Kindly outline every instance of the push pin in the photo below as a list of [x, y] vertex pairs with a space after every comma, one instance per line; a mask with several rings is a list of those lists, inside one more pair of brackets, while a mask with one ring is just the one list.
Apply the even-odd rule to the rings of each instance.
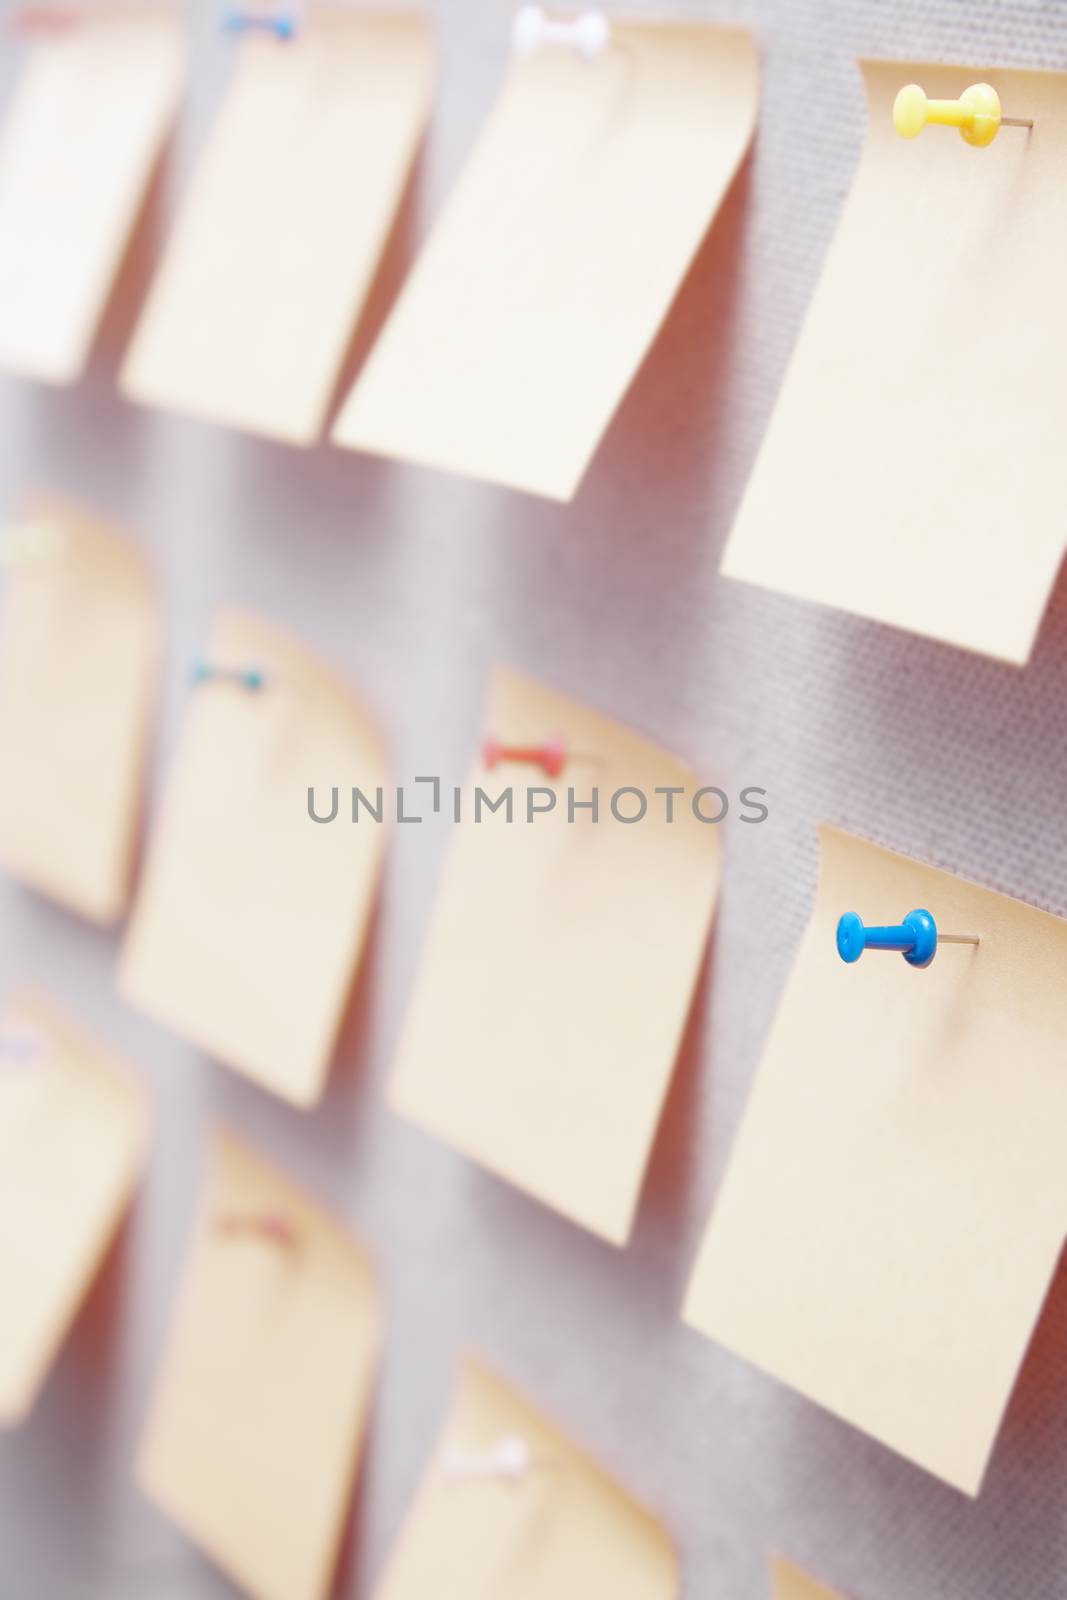
[[572, 19], [549, 18], [542, 6], [530, 4], [522, 6], [515, 16], [512, 34], [513, 48], [520, 54], [531, 54], [548, 42], [573, 48], [584, 60], [593, 61], [605, 51], [610, 41], [611, 31], [609, 22], [601, 11], [588, 11]]
[[294, 1231], [287, 1218], [277, 1213], [234, 1213], [219, 1214], [215, 1223], [216, 1231], [229, 1236], [261, 1237], [286, 1248], [295, 1247], [296, 1237]]
[[929, 123], [956, 127], [964, 141], [975, 147], [985, 147], [992, 143], [1002, 125], [1032, 129], [1033, 120], [1002, 116], [1000, 97], [991, 84], [979, 83], [969, 87], [958, 99], [928, 99], [922, 88], [915, 84], [904, 86], [894, 100], [893, 121], [897, 133], [906, 139], [916, 138]]
[[37, 1063], [44, 1056], [45, 1048], [43, 1039], [38, 1035], [12, 1029], [0, 1030], [0, 1065], [7, 1067], [22, 1067]]
[[273, 33], [279, 40], [290, 41], [295, 37], [297, 30], [297, 19], [294, 14], [282, 12], [273, 13], [232, 9], [226, 13], [223, 22], [224, 31], [228, 33], [243, 33], [251, 31], [264, 31]]
[[534, 1456], [528, 1443], [520, 1434], [503, 1436], [493, 1447], [480, 1451], [468, 1451], [457, 1448], [447, 1449], [442, 1460], [442, 1470], [445, 1477], [453, 1481], [465, 1481], [490, 1479], [513, 1483], [521, 1481], [534, 1465]]
[[59, 35], [73, 29], [80, 19], [74, 10], [56, 6], [25, 6], [12, 13], [7, 20], [7, 30], [20, 35]]
[[547, 777], [557, 778], [562, 772], [567, 760], [567, 749], [563, 736], [555, 735], [536, 746], [506, 746], [491, 736], [484, 741], [482, 753], [485, 765], [491, 770], [503, 762], [516, 762], [531, 763], [540, 767]]
[[978, 945], [980, 941], [977, 935], [939, 933], [934, 917], [928, 910], [918, 909], [908, 913], [900, 925], [865, 927], [858, 914], [851, 912], [842, 915], [837, 926], [836, 941], [838, 953], [845, 963], [855, 963], [866, 949], [900, 952], [908, 964], [922, 969], [930, 965], [940, 943]]
[[194, 685], [217, 681], [231, 682], [251, 692], [257, 692], [265, 688], [266, 676], [260, 668], [239, 668], [221, 667], [202, 660], [195, 663], [191, 675], [191, 680]]

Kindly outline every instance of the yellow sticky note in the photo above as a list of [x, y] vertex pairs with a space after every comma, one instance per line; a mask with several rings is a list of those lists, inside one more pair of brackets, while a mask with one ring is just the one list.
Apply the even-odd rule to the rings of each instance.
[[[468, 1361], [461, 1369], [451, 1411], [436, 1452], [375, 1596], [375, 1600], [550, 1600], [588, 1600], [597, 1594], [615, 1600], [674, 1600], [679, 1591], [678, 1561], [664, 1527], [523, 1398], [483, 1367]], [[509, 1463], [518, 1450], [522, 1471], [500, 1476], [496, 1464], [502, 1450]]]
[[19, 1423], [30, 1411], [54, 1358], [85, 1297], [126, 1212], [143, 1163], [148, 1133], [146, 1095], [130, 1074], [39, 999], [23, 999], [8, 1007], [0, 1024], [0, 1427]]
[[[346, 808], [352, 784], [371, 794], [384, 782], [385, 758], [377, 733], [349, 686], [298, 642], [260, 619], [228, 611], [219, 618], [205, 656], [208, 668], [262, 673], [262, 687], [252, 690], [227, 677], [191, 684], [188, 712], [123, 949], [118, 982], [126, 998], [201, 1047], [294, 1103], [307, 1106], [320, 1096], [375, 897], [386, 828], [351, 825]], [[310, 816], [308, 788], [339, 789], [341, 814], [333, 826], [318, 825]]]
[[236, 73], [185, 200], [122, 372], [121, 387], [128, 396], [300, 444], [311, 444], [319, 434], [349, 340], [396, 213], [427, 114], [433, 58], [427, 22], [420, 17], [313, 7], [289, 42], [252, 34], [240, 42]]
[[375, 1276], [356, 1238], [253, 1152], [228, 1135], [213, 1142], [209, 1179], [138, 1464], [138, 1479], [145, 1492], [255, 1600], [325, 1600], [335, 1566], [365, 1430], [380, 1341], [380, 1306]]
[[661, 324], [750, 141], [759, 97], [755, 44], [746, 32], [696, 24], [639, 24], [612, 20], [611, 43], [594, 62], [553, 43], [515, 61], [471, 158], [338, 420], [333, 438], [341, 445], [424, 463], [568, 501]]
[[184, 75], [185, 48], [181, 16], [164, 7], [96, 4], [77, 7], [72, 26], [35, 42], [0, 137], [0, 365], [55, 383], [70, 383], [81, 374], [176, 107]]
[[0, 535], [0, 562], [4, 569], [4, 611], [0, 651], [0, 864], [19, 878], [93, 921], [109, 925], [125, 911], [144, 786], [147, 735], [155, 693], [159, 624], [154, 581], [138, 549], [101, 521], [61, 502], [39, 496]]
[[[1067, 210], [1062, 203], [1062, 176], [1067, 155], [1067, 75], [881, 62], [863, 62], [870, 120], [859, 171], [723, 558], [725, 574], [1019, 664], [1026, 663], [1067, 543], [1063, 507], [1067, 494], [1062, 376], [1067, 360], [1061, 264], [1067, 252]], [[998, 89], [1005, 114], [1033, 119], [1033, 130], [1004, 126], [991, 146], [973, 149], [952, 128], [928, 127], [919, 139], [903, 140], [892, 125], [896, 91], [915, 80], [932, 96], [954, 98], [981, 77]]]
[[[819, 898], [780, 1007], [689, 1289], [684, 1315], [691, 1324], [969, 1495], [976, 1493], [1067, 1232], [1067, 1168], [1062, 1153], [1067, 1121], [1067, 922], [834, 830], [824, 830]], [[834, 946], [837, 917], [855, 910], [868, 925], [894, 924], [915, 907], [931, 911], [942, 933], [978, 934], [980, 945], [942, 945], [928, 969], [914, 970], [896, 953], [868, 951], [855, 966], [842, 963]]]
[[[720, 827], [698, 820], [692, 803], [700, 783], [668, 754], [620, 725], [517, 674], [499, 669], [492, 678], [485, 732], [510, 748], [562, 738], [569, 755], [554, 779], [525, 764], [475, 765], [452, 842], [391, 1084], [394, 1107], [494, 1171], [612, 1243], [625, 1244], [703, 953], [720, 880]], [[513, 812], [477, 810], [476, 789], [494, 799], [511, 787]], [[617, 822], [610, 802], [625, 787], [616, 809], [631, 818], [647, 803], [642, 821]], [[677, 789], [670, 823], [663, 787]], [[598, 820], [585, 808], [597, 790]], [[717, 815], [721, 805], [704, 800], [705, 815]]]
[[772, 1557], [772, 1600], [844, 1600], [839, 1595], [778, 1555]]

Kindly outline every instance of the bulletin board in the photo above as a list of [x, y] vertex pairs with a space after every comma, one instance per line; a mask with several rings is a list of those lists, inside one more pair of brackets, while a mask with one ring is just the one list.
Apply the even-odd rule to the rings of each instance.
[[[856, 1600], [1062, 1600], [1067, 1579], [1067, 1268], [1057, 1273], [979, 1498], [967, 1499], [681, 1325], [679, 1307], [775, 1009], [814, 901], [818, 824], [835, 824], [1060, 915], [1067, 915], [1067, 587], [1058, 583], [1030, 664], [1023, 670], [719, 577], [720, 556], [840, 213], [864, 135], [858, 56], [1062, 69], [1067, 53], [1067, 16], [1041, 0], [836, 0], [646, 1], [640, 12], [747, 24], [759, 38], [764, 78], [756, 139], [654, 347], [572, 504], [561, 505], [326, 446], [297, 450], [132, 406], [114, 382], [166, 225], [225, 85], [231, 59], [214, 7], [196, 6], [190, 85], [174, 142], [85, 380], [63, 391], [0, 376], [0, 504], [6, 512], [26, 489], [59, 490], [130, 528], [160, 571], [167, 610], [163, 692], [153, 751], [153, 799], [170, 761], [193, 661], [220, 605], [253, 609], [299, 633], [353, 680], [387, 737], [398, 781], [427, 771], [461, 783], [479, 739], [488, 668], [503, 660], [651, 736], [725, 790], [764, 786], [771, 816], [757, 829], [724, 822], [724, 883], [716, 924], [628, 1249], [598, 1241], [395, 1116], [383, 1095], [448, 839], [446, 817], [394, 829], [369, 947], [323, 1103], [297, 1113], [130, 1010], [114, 992], [116, 940], [0, 879], [0, 953], [6, 987], [38, 983], [148, 1076], [156, 1100], [156, 1145], [141, 1197], [26, 1427], [0, 1437], [0, 1598], [218, 1600], [237, 1592], [136, 1490], [131, 1474], [190, 1228], [210, 1126], [232, 1125], [351, 1221], [378, 1263], [387, 1307], [386, 1351], [336, 1595], [371, 1596], [441, 1424], [457, 1358], [474, 1351], [533, 1398], [664, 1518], [681, 1551], [685, 1600], [758, 1600], [768, 1592], [768, 1553], [777, 1548]], [[352, 360], [381, 320], [491, 105], [508, 50], [509, 8], [437, 0], [439, 76], [427, 140]], [[917, 241], [885, 241], [906, 262]], [[18, 64], [5, 50], [4, 92]]]

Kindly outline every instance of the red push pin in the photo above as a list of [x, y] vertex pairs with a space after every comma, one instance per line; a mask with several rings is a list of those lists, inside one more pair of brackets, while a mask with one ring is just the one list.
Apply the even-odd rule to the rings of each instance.
[[261, 1213], [224, 1213], [216, 1218], [216, 1231], [232, 1236], [258, 1236], [288, 1248], [296, 1244], [295, 1232], [286, 1217], [279, 1214], [265, 1212]]
[[540, 767], [547, 777], [557, 778], [562, 772], [567, 760], [567, 750], [564, 738], [556, 734], [537, 746], [508, 746], [491, 737], [486, 738], [483, 744], [483, 761], [490, 771], [502, 762], [520, 762], [531, 763]]
[[56, 35], [64, 33], [75, 27], [80, 19], [75, 10], [54, 6], [41, 5], [24, 7], [10, 15], [7, 22], [8, 30], [21, 35]]

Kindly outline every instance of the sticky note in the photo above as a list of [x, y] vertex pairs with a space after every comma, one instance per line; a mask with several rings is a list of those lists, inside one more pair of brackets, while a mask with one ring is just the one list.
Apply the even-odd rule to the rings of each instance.
[[[380, 1340], [380, 1304], [374, 1273], [360, 1244], [348, 1231], [241, 1142], [226, 1134], [214, 1138], [205, 1192], [138, 1461], [140, 1487], [254, 1600], [324, 1600], [330, 1589], [364, 1435]], [[285, 1223], [287, 1238], [257, 1228], [263, 1220]]]
[[[374, 1597], [379, 1600], [532, 1600], [584, 1600], [599, 1594], [615, 1600], [674, 1600], [679, 1592], [678, 1563], [672, 1544], [662, 1525], [526, 1400], [481, 1365], [469, 1360], [462, 1366], [442, 1437]], [[521, 1443], [528, 1455], [528, 1469], [518, 1478], [453, 1475], [452, 1462], [462, 1466], [494, 1454], [504, 1441]]]
[[[384, 782], [385, 756], [377, 733], [349, 685], [296, 640], [254, 616], [228, 611], [218, 618], [205, 657], [210, 667], [261, 672], [263, 687], [252, 691], [229, 678], [190, 684], [187, 714], [131, 918], [119, 970], [120, 991], [134, 1004], [227, 1064], [298, 1105], [311, 1105], [320, 1095], [373, 906], [384, 848], [385, 826], [351, 824], [347, 798], [353, 785], [370, 795]], [[338, 788], [339, 819], [330, 827], [312, 820], [307, 790]]]
[[0, 135], [0, 365], [58, 385], [75, 381], [81, 374], [177, 106], [184, 75], [185, 48], [182, 17], [164, 7], [96, 4], [76, 7], [72, 26], [35, 40]]
[[[720, 879], [721, 827], [698, 820], [692, 803], [700, 780], [649, 741], [554, 691], [501, 668], [492, 677], [484, 731], [509, 746], [535, 746], [555, 737], [564, 740], [569, 756], [557, 778], [518, 762], [489, 769], [481, 755], [475, 763], [448, 855], [393, 1073], [390, 1094], [396, 1109], [503, 1177], [615, 1244], [626, 1242], [705, 946]], [[513, 811], [478, 809], [477, 789], [493, 800], [512, 789]], [[641, 821], [616, 821], [610, 802], [625, 787], [616, 809]], [[675, 786], [672, 822], [661, 789]], [[699, 801], [710, 818], [722, 807]], [[587, 808], [596, 789], [598, 820]]]
[[111, 924], [125, 911], [143, 797], [147, 742], [156, 686], [160, 626], [154, 579], [138, 547], [103, 521], [61, 501], [41, 496], [30, 501], [0, 535], [0, 580], [3, 603], [0, 656], [0, 867], [95, 923]]
[[613, 21], [611, 43], [594, 62], [554, 43], [513, 60], [496, 106], [337, 423], [333, 438], [344, 446], [423, 463], [564, 501], [572, 497], [603, 434], [648, 350], [750, 142], [758, 104], [758, 66], [754, 42], [746, 32], [698, 24], [645, 24]]
[[[868, 102], [868, 129], [858, 172], [724, 555], [725, 574], [1021, 665], [1027, 660], [1066, 546], [1067, 465], [1062, 375], [1067, 357], [1060, 264], [1067, 250], [1067, 212], [1062, 203], [1062, 175], [1067, 154], [1067, 75], [878, 61], [862, 63]], [[916, 81], [933, 97], [954, 98], [979, 79], [988, 79], [1000, 93], [1004, 114], [1033, 118], [1033, 130], [1004, 127], [988, 148], [969, 147], [952, 128], [931, 126], [914, 140], [903, 140], [892, 127], [892, 103], [900, 87]]]
[[16, 1425], [28, 1415], [127, 1210], [143, 1164], [148, 1134], [147, 1100], [142, 1088], [129, 1072], [37, 997], [22, 997], [5, 1009], [0, 1031], [0, 1427]]
[[289, 42], [255, 33], [217, 46], [239, 52], [234, 77], [185, 199], [123, 368], [120, 387], [130, 398], [194, 414], [296, 444], [311, 444], [319, 435], [346, 350], [399, 205], [427, 115], [432, 67], [429, 27], [421, 17], [313, 7]]
[[843, 1600], [843, 1598], [785, 1559], [777, 1555], [772, 1558], [772, 1600]]
[[[1067, 1232], [1067, 1172], [1062, 1134], [1067, 1122], [1067, 922], [829, 828], [822, 834], [822, 871], [815, 909], [780, 1006], [689, 1288], [684, 1317], [697, 1328], [955, 1487], [976, 1495]], [[856, 911], [871, 925], [895, 923], [912, 908], [929, 909], [943, 933], [978, 934], [979, 946], [943, 945], [927, 970], [911, 969], [897, 953], [868, 951], [856, 965], [844, 965], [835, 949], [835, 927], [843, 911]]]

